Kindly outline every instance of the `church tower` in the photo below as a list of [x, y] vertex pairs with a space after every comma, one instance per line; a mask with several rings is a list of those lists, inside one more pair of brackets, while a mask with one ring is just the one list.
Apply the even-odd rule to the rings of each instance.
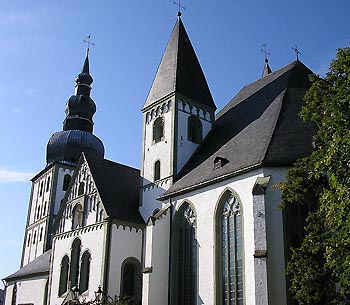
[[92, 134], [93, 128], [93, 123], [92, 118], [96, 110], [95, 102], [90, 98], [91, 85], [93, 80], [89, 72], [89, 59], [87, 54], [81, 73], [77, 76], [74, 95], [71, 96], [66, 104], [65, 109], [66, 117], [63, 124], [63, 130], [53, 134], [48, 141], [46, 159], [47, 163], [46, 167], [33, 178], [28, 212], [22, 254], [21, 267], [26, 265], [51, 248], [52, 244], [52, 226], [65, 193], [68, 188], [73, 172], [82, 152], [86, 154], [99, 158], [104, 158], [104, 148], [103, 144], [99, 138]]
[[216, 107], [211, 94], [203, 72], [179, 14], [178, 19], [174, 27], [157, 71], [146, 101], [142, 109], [143, 115], [143, 142], [141, 176], [142, 182], [140, 210], [145, 220], [162, 207], [156, 198], [163, 193], [172, 185], [178, 174], [211, 129], [213, 124]]

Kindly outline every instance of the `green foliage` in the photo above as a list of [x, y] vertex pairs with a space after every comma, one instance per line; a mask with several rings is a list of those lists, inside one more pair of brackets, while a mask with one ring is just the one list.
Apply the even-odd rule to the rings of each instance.
[[336, 60], [332, 61], [329, 71], [324, 78], [314, 75], [310, 76], [311, 86], [304, 98], [306, 103], [302, 110], [301, 115], [304, 120], [310, 120], [316, 124], [318, 130], [314, 138], [315, 150], [310, 156], [297, 162], [294, 168], [288, 172], [286, 182], [281, 185], [284, 206], [289, 205], [313, 206], [306, 220], [305, 234], [300, 247], [291, 250], [291, 257], [287, 269], [291, 282], [291, 291], [295, 299], [301, 304], [323, 305], [330, 304], [350, 304], [350, 48], [338, 49]]

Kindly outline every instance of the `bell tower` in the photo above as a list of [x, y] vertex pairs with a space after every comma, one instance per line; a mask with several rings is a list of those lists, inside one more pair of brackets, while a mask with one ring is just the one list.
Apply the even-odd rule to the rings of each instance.
[[77, 163], [82, 153], [99, 158], [104, 158], [104, 147], [101, 140], [92, 134], [93, 128], [93, 123], [92, 118], [96, 110], [96, 106], [94, 102], [90, 97], [91, 85], [93, 80], [89, 72], [89, 59], [87, 53], [81, 73], [77, 76], [74, 95], [71, 96], [66, 104], [65, 109], [66, 117], [63, 124], [63, 130], [55, 133], [51, 136], [47, 145], [46, 162], [47, 166], [32, 179], [32, 187], [29, 204], [22, 254], [21, 267], [26, 265], [51, 248], [52, 236], [52, 226], [59, 209], [62, 200], [70, 182], [70, 179], [74, 172]]
[[141, 176], [142, 180], [140, 210], [145, 220], [161, 207], [156, 199], [172, 185], [178, 174], [211, 129], [216, 108], [203, 72], [180, 16], [179, 16], [174, 27], [157, 71], [146, 101], [142, 109], [143, 115], [143, 142]]

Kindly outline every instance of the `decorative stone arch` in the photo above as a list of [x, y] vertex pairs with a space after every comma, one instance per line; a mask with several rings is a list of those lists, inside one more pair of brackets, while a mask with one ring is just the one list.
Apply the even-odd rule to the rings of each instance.
[[[215, 247], [215, 281], [216, 285], [214, 289], [216, 302], [218, 304], [224, 304], [224, 298], [230, 304], [242, 305], [245, 303], [244, 296], [244, 249], [243, 238], [244, 234], [243, 229], [243, 205], [238, 193], [231, 188], [226, 188], [220, 195], [216, 205], [214, 216], [215, 226], [214, 225]], [[230, 289], [225, 289], [225, 287], [232, 287], [233, 291]]]
[[60, 270], [60, 274], [59, 285], [58, 296], [62, 296], [68, 289], [68, 283], [69, 267], [70, 261], [69, 263], [69, 258], [68, 254], [65, 254], [62, 259], [61, 261]]
[[78, 196], [83, 195], [85, 191], [85, 184], [84, 182], [80, 182], [79, 184], [78, 191]]
[[83, 213], [84, 215], [83, 206], [79, 203], [77, 204], [76, 204], [73, 210], [72, 225], [72, 229], [75, 229], [83, 226]]
[[141, 264], [139, 260], [134, 257], [127, 257], [123, 262], [121, 266], [121, 270], [120, 277], [121, 275], [120, 286], [120, 296], [125, 297], [129, 297], [133, 300], [137, 302], [141, 302], [142, 286], [142, 281]]
[[172, 276], [171, 281], [171, 298], [173, 304], [182, 305], [192, 305], [196, 304], [198, 287], [198, 246], [196, 238], [196, 220], [197, 216], [196, 211], [192, 203], [186, 200], [179, 205], [179, 206], [174, 216], [173, 224], [172, 245], [171, 254], [172, 252], [171, 271]]

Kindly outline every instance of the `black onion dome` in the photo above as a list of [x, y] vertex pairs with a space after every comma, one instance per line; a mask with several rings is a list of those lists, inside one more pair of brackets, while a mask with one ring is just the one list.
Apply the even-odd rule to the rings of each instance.
[[96, 110], [96, 106], [93, 100], [89, 97], [87, 97], [83, 95], [72, 95], [67, 102], [65, 108], [65, 112], [67, 116], [79, 116], [84, 117], [91, 120], [92, 116], [95, 114]]
[[91, 85], [93, 81], [93, 79], [91, 75], [87, 73], [83, 72], [81, 73], [77, 76], [76, 80], [75, 80], [77, 84], [82, 84]]
[[62, 162], [68, 164], [76, 165], [80, 157], [82, 152], [89, 156], [97, 158], [104, 158], [104, 146], [101, 140], [94, 135], [89, 132], [78, 130], [68, 130], [64, 131], [60, 131], [53, 134], [49, 140], [47, 146], [47, 151], [46, 158], [47, 164], [55, 161]]

